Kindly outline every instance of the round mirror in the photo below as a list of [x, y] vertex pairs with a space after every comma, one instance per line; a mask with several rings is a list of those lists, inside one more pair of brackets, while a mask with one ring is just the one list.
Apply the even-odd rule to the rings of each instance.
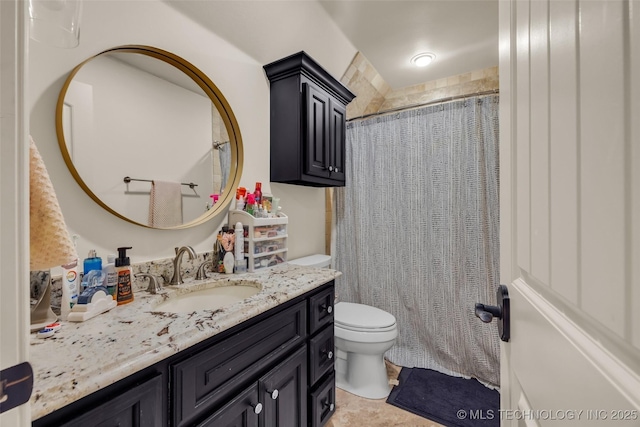
[[225, 208], [235, 195], [233, 191], [238, 185], [242, 169], [242, 142], [237, 122], [229, 105], [219, 90], [207, 76], [187, 61], [171, 53], [153, 47], [132, 45], [113, 48], [87, 59], [72, 70], [60, 93], [56, 110], [56, 130], [61, 151], [68, 168], [78, 183], [93, 200], [109, 212], [125, 220], [145, 227], [176, 229], [194, 226], [203, 223]]

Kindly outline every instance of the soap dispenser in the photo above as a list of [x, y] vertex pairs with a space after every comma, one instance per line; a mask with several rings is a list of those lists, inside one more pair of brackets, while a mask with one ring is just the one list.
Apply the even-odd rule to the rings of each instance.
[[118, 306], [132, 302], [134, 299], [131, 280], [132, 273], [130, 265], [130, 259], [125, 252], [129, 249], [133, 249], [130, 247], [120, 247], [118, 250], [118, 257], [115, 261], [115, 265], [117, 274], [117, 282], [116, 299]]

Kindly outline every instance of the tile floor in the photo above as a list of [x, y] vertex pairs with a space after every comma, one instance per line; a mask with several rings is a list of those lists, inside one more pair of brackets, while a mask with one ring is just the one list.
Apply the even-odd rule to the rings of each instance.
[[[336, 411], [325, 427], [394, 427], [398, 426], [409, 427], [443, 427], [439, 424], [418, 416], [394, 406], [386, 403], [386, 399], [376, 400], [365, 399], [354, 395], [340, 389], [336, 388]], [[396, 380], [401, 368], [387, 362], [387, 370], [390, 380]]]

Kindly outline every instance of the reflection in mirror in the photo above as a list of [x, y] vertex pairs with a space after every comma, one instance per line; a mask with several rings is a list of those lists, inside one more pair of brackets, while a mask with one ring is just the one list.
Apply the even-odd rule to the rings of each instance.
[[[74, 177], [90, 196], [109, 211], [124, 219], [142, 225], [163, 228], [184, 227], [201, 223], [230, 202], [240, 174], [241, 142], [235, 119], [225, 100], [214, 85], [192, 65], [174, 55], [152, 48], [123, 47], [104, 52], [84, 62], [71, 73], [60, 95], [57, 114], [58, 135], [63, 155]], [[153, 186], [157, 210], [169, 210], [178, 223], [149, 222], [154, 214], [150, 199]], [[213, 194], [219, 194], [219, 201], [211, 209]], [[131, 178], [127, 184], [125, 177]]]

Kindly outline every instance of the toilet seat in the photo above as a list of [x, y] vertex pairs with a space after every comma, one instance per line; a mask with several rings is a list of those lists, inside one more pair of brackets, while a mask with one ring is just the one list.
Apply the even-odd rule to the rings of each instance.
[[358, 327], [348, 326], [349, 325], [344, 325], [338, 322], [334, 322], [336, 327], [345, 330], [356, 332], [365, 332], [369, 333], [384, 332], [391, 331], [397, 328], [395, 322], [393, 325], [383, 328]]
[[356, 303], [340, 302], [335, 305], [334, 320], [335, 326], [342, 329], [357, 332], [386, 332], [396, 329], [396, 320], [394, 316], [383, 310], [370, 306]]

